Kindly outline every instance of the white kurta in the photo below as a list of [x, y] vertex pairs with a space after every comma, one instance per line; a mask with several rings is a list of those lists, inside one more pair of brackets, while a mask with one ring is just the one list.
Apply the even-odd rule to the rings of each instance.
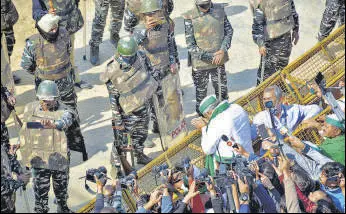
[[250, 124], [247, 112], [240, 106], [236, 104], [232, 104], [227, 110], [220, 114], [209, 123], [208, 130], [206, 126], [202, 130], [202, 148], [204, 152], [208, 155], [216, 154], [215, 155], [219, 156], [217, 150], [216, 145], [220, 142], [218, 149], [222, 158], [232, 158], [235, 154], [232, 147], [228, 146], [226, 142], [221, 139], [222, 135], [226, 135], [229, 139], [233, 138], [236, 143], [242, 145], [248, 153], [253, 153], [253, 149], [252, 145]]

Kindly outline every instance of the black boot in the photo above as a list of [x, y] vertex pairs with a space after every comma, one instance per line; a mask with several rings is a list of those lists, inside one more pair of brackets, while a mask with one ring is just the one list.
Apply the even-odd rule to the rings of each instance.
[[154, 122], [153, 125], [152, 132], [155, 134], [159, 134], [160, 133], [159, 128], [159, 126], [157, 122]]
[[99, 52], [99, 46], [90, 46], [90, 61], [92, 65], [96, 66], [100, 65]]
[[137, 164], [146, 165], [152, 161], [152, 159], [144, 154], [145, 153], [141, 152], [136, 154], [137, 160]]
[[69, 209], [67, 205], [58, 205], [57, 208], [57, 213], [75, 213]]

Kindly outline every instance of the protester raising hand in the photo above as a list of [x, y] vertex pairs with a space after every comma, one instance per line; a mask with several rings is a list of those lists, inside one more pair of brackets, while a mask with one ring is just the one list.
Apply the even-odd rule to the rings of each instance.
[[192, 199], [199, 194], [201, 193], [198, 191], [196, 191], [196, 183], [197, 182], [193, 181], [190, 186], [189, 189], [189, 190], [186, 196], [184, 197], [183, 202], [183, 203], [188, 204], [190, 201]]

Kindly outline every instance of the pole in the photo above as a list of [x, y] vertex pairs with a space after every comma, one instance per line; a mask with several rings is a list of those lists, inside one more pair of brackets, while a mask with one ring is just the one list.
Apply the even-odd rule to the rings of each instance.
[[87, 47], [86, 40], [86, 35], [87, 19], [87, 10], [86, 8], [87, 0], [84, 0], [83, 12], [84, 20], [83, 34], [83, 38], [84, 52], [83, 59], [84, 61], [87, 60], [87, 59], [86, 55], [87, 51], [86, 49], [87, 49], [86, 45]]

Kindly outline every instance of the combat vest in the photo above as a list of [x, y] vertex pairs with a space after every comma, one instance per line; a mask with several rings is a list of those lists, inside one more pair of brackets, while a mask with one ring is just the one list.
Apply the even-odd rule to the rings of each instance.
[[15, 6], [12, 1], [13, 0], [1, 0], [1, 31], [3, 31], [10, 28], [14, 26], [14, 24], [18, 21], [19, 17], [18, 11], [17, 11]]
[[[68, 34], [73, 34], [82, 28], [84, 24], [83, 16], [82, 16], [81, 12], [77, 6], [75, 0], [53, 0], [53, 6], [56, 11], [56, 15], [60, 16], [61, 18], [59, 25], [60, 26], [64, 27], [70, 33]], [[49, 0], [40, 0], [40, 2], [44, 4], [45, 8], [48, 10], [50, 9], [49, 4]]]
[[169, 34], [169, 30], [170, 26], [168, 22], [164, 22], [166, 23], [161, 24], [160, 30], [153, 30], [151, 29], [146, 31], [146, 37], [147, 35], [145, 42], [141, 45], [147, 56], [149, 58], [154, 69], [163, 70], [164, 70], [168, 69], [170, 64], [168, 46], [168, 40], [167, 38]]
[[70, 56], [68, 52], [68, 44], [70, 41], [70, 37], [67, 31], [63, 28], [59, 28], [59, 34], [57, 39], [55, 43], [50, 43], [46, 40], [39, 34], [34, 35], [29, 38], [33, 43], [35, 47], [36, 63], [36, 69], [35, 73], [38, 78], [45, 80], [58, 80], [65, 77], [69, 74], [71, 69]]
[[11, 112], [11, 109], [9, 108], [5, 99], [6, 99], [5, 95], [1, 95], [1, 123], [5, 123], [10, 116]]
[[[201, 13], [196, 6], [191, 10], [189, 12], [185, 13], [184, 18], [192, 21], [194, 33], [194, 37], [197, 45], [202, 50], [212, 54], [220, 50], [224, 37], [224, 20], [226, 16], [223, 4], [215, 4], [215, 2], [208, 13]], [[216, 68], [220, 65], [211, 64], [212, 58], [209, 63], [201, 60], [197, 56], [192, 53], [192, 64], [194, 69], [199, 70], [204, 70], [209, 69]], [[221, 65], [228, 61], [228, 54], [226, 51], [224, 60]]]
[[1, 47], [1, 84], [7, 88], [11, 93], [14, 93], [15, 90], [13, 76], [11, 70], [11, 69], [8, 58], [8, 54], [2, 46]]
[[24, 166], [60, 171], [66, 171], [69, 166], [68, 144], [66, 135], [64, 131], [60, 131], [56, 129], [27, 129], [27, 122], [39, 122], [44, 119], [51, 120], [60, 120], [62, 116], [66, 111], [67, 107], [59, 102], [59, 108], [55, 111], [42, 111], [39, 102], [37, 101], [28, 104], [25, 108], [24, 115], [24, 123], [22, 128], [19, 133], [21, 146], [22, 162]]
[[266, 41], [267, 40], [269, 40], [277, 38], [292, 30], [294, 26], [294, 21], [292, 11], [292, 0], [263, 0], [259, 3], [259, 7], [264, 13], [264, 15], [266, 19], [266, 25], [264, 31]]
[[119, 99], [119, 103], [121, 107], [125, 114], [129, 114], [135, 111], [141, 107], [152, 98], [153, 94], [157, 91], [158, 84], [148, 72], [146, 69], [145, 60], [140, 54], [137, 54], [137, 58], [135, 62], [132, 66], [129, 71], [125, 72], [120, 67], [119, 57], [118, 59], [117, 55], [114, 60], [110, 62], [107, 66], [106, 71], [101, 77], [102, 81], [106, 82], [110, 80], [114, 86], [119, 92], [120, 96]]

